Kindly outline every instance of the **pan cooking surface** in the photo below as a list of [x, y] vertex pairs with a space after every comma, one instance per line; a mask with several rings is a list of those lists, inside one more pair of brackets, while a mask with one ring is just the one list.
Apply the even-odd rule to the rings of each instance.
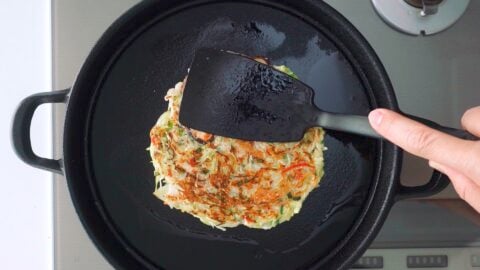
[[104, 78], [99, 90], [88, 137], [89, 156], [102, 206], [116, 229], [138, 253], [158, 267], [171, 269], [290, 269], [305, 266], [327, 255], [347, 233], [356, 219], [366, 198], [374, 170], [375, 144], [369, 139], [326, 131], [325, 175], [320, 184], [306, 200], [300, 213], [287, 222], [267, 231], [240, 227], [222, 231], [208, 227], [189, 215], [169, 208], [153, 196], [154, 184], [153, 168], [146, 148], [149, 144], [149, 130], [167, 107], [164, 97], [168, 89], [185, 76], [196, 49], [202, 47], [212, 47], [240, 52], [249, 55], [261, 55], [269, 57], [273, 64], [284, 64], [291, 68], [301, 79], [316, 90], [315, 104], [328, 111], [367, 115], [370, 106], [365, 90], [349, 62], [321, 32], [300, 19], [283, 11], [269, 7], [242, 3], [225, 3], [199, 6], [181, 11], [165, 19], [159, 20], [133, 40], [117, 58]]

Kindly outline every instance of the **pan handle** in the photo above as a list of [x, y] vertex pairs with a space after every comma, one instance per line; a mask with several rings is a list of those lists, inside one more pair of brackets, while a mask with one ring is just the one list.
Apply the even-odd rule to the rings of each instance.
[[426, 184], [419, 186], [409, 187], [411, 186], [405, 186], [400, 184], [399, 188], [395, 197], [396, 201], [414, 198], [427, 197], [434, 195], [442, 191], [450, 184], [450, 180], [447, 176], [435, 170], [434, 170], [432, 175], [430, 179]]
[[[409, 187], [401, 185], [400, 186], [396, 196], [396, 200], [401, 200], [411, 198], [426, 197], [434, 195], [440, 192], [447, 187], [450, 183], [449, 177], [435, 170], [434, 171], [429, 181], [429, 182], [423, 185], [414, 187]], [[427, 126], [437, 130], [448, 134], [461, 139], [470, 140], [479, 140], [476, 137], [464, 130], [457, 129], [443, 126], [430, 120], [425, 119], [420, 117], [402, 113], [402, 114], [411, 119], [419, 122]]]
[[37, 107], [45, 103], [66, 103], [70, 89], [65, 90], [40, 93], [29, 96], [22, 101], [17, 109], [13, 119], [12, 134], [12, 140], [14, 149], [19, 158], [29, 165], [56, 173], [63, 174], [61, 163], [61, 160], [48, 159], [37, 156], [33, 151], [31, 143], [30, 132], [32, 118]]

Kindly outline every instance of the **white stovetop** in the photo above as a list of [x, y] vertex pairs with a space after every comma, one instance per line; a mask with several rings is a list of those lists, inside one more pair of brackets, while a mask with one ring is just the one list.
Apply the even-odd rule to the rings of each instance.
[[[11, 146], [11, 123], [14, 110], [21, 100], [31, 94], [51, 90], [51, 25], [50, 0], [1, 0], [0, 5], [0, 146], [1, 151], [0, 160], [1, 183], [0, 194], [0, 268], [7, 270], [39, 269], [37, 270], [53, 269], [53, 249], [52, 236], [53, 232], [52, 205], [52, 174], [30, 167], [19, 160], [15, 155]], [[40, 155], [50, 157], [52, 150], [51, 108], [43, 105], [35, 114], [32, 129], [33, 150]]]
[[[400, 105], [404, 111], [437, 121], [443, 124], [458, 127], [461, 114], [466, 108], [480, 103], [478, 92], [480, 66], [475, 61], [480, 58], [479, 46], [480, 40], [477, 29], [478, 21], [475, 13], [480, 11], [480, 4], [472, 0], [471, 7], [460, 21], [450, 29], [433, 37], [414, 37], [401, 34], [388, 27], [374, 12], [369, 0], [325, 0], [338, 9], [365, 35], [379, 55], [385, 65], [395, 87]], [[54, 89], [61, 89], [70, 87], [84, 59], [95, 42], [109, 25], [126, 10], [135, 4], [138, 0], [53, 0]], [[55, 235], [55, 268], [63, 270], [90, 269], [100, 270], [112, 268], [99, 253], [88, 238], [80, 224], [70, 200], [65, 181], [62, 177], [56, 175], [54, 191]], [[413, 158], [407, 158], [405, 169], [402, 175], [402, 182], [416, 183], [427, 178], [430, 173], [426, 162], [420, 162]], [[55, 107], [55, 144], [60, 145], [62, 129], [63, 109], [61, 105]], [[450, 188], [439, 196], [448, 199], [456, 196]], [[56, 149], [58, 156], [62, 149]]]

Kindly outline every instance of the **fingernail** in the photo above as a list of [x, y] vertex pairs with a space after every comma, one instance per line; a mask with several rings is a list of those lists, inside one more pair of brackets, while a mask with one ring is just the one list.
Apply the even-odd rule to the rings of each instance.
[[429, 166], [434, 169], [443, 173], [445, 173], [444, 170], [444, 166], [443, 166], [440, 164], [434, 161], [430, 160], [429, 161]]
[[377, 110], [373, 110], [369, 115], [369, 120], [371, 124], [376, 126], [380, 126], [381, 123], [383, 119], [383, 113]]
[[436, 169], [437, 168], [439, 164], [436, 162], [431, 160], [430, 159], [428, 163], [430, 167]]

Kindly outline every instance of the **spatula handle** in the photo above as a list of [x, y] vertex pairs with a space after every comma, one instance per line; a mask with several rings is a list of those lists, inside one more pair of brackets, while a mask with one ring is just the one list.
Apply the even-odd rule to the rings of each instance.
[[[383, 137], [374, 130], [369, 123], [368, 117], [355, 115], [347, 115], [323, 112], [321, 112], [317, 119], [317, 124], [322, 127], [329, 129], [351, 133], [369, 137], [379, 139], [383, 139]], [[415, 116], [402, 113], [405, 116], [411, 119], [419, 122], [429, 127], [459, 138], [469, 140], [477, 140], [479, 139], [466, 131], [442, 126], [432, 121]]]
[[367, 117], [366, 116], [350, 115], [346, 115], [331, 113], [321, 112], [317, 119], [317, 124], [322, 127], [333, 130], [346, 132], [378, 139], [382, 139], [382, 136], [377, 133], [371, 126]]
[[426, 119], [416, 116], [404, 113], [401, 113], [405, 116], [411, 119], [421, 123], [429, 127], [442, 132], [461, 139], [468, 140], [473, 140], [475, 141], [479, 139], [465, 130], [448, 127], [443, 126], [430, 120]]

